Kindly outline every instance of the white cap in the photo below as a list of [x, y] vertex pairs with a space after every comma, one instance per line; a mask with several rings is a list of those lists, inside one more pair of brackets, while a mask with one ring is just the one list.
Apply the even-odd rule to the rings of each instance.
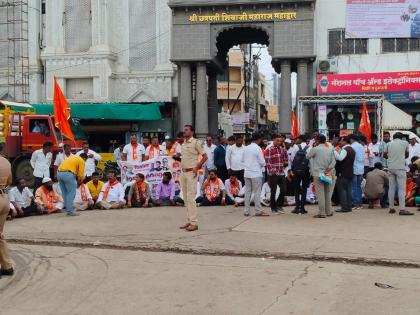
[[43, 184], [47, 183], [51, 181], [52, 181], [52, 179], [48, 177], [44, 177], [46, 178], [43, 178], [42, 183]]
[[409, 136], [409, 140], [415, 139], [416, 137], [414, 135], [410, 134]]
[[285, 138], [285, 143], [292, 143], [291, 139], [287, 138], [286, 140]]
[[58, 146], [59, 148], [63, 148], [64, 147], [64, 143], [60, 143]]
[[169, 140], [170, 138], [170, 136], [165, 136], [165, 140]]

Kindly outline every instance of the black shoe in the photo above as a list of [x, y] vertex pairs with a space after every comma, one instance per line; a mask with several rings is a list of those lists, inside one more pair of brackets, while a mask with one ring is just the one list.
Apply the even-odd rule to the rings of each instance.
[[400, 210], [399, 213], [399, 215], [404, 216], [410, 215], [414, 215], [415, 214], [411, 212], [406, 210]]
[[396, 212], [396, 210], [392, 208], [389, 210], [389, 214], [395, 214]]
[[352, 210], [339, 209], [334, 212], [341, 213], [345, 213], [352, 212]]
[[307, 214], [308, 212], [303, 208], [299, 210], [299, 213], [303, 214]]
[[12, 276], [14, 273], [14, 269], [12, 268], [8, 269], [2, 269], [0, 270], [0, 274], [4, 276]]
[[295, 209], [290, 212], [294, 214], [299, 214], [300, 212], [299, 208], [296, 207]]

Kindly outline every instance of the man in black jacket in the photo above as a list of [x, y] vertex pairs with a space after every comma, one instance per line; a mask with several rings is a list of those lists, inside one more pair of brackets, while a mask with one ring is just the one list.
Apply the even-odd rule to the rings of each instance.
[[336, 168], [337, 180], [337, 184], [339, 196], [341, 207], [341, 209], [335, 211], [343, 213], [352, 211], [352, 187], [353, 169], [353, 165], [355, 158], [355, 153], [354, 149], [350, 145], [350, 139], [347, 137], [343, 137], [340, 142], [340, 151], [335, 151], [335, 157], [337, 161]]
[[226, 159], [225, 161], [226, 153], [226, 144], [227, 144], [226, 140], [223, 136], [219, 136], [218, 139], [218, 144], [214, 152], [214, 163], [217, 169], [217, 175], [224, 183], [228, 177], [228, 171], [226, 167]]
[[326, 123], [328, 128], [329, 134], [330, 139], [333, 139], [335, 137], [339, 137], [340, 130], [340, 126], [343, 122], [343, 120], [342, 116], [340, 112], [338, 112], [337, 107], [333, 107], [331, 112], [329, 114], [328, 112]]

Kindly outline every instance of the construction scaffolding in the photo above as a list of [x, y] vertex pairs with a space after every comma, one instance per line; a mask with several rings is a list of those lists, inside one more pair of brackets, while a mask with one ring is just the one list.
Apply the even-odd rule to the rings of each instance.
[[29, 63], [28, 30], [28, 0], [0, 0], [0, 75], [4, 79], [0, 78], [0, 99], [9, 99], [16, 102], [28, 102], [29, 96]]

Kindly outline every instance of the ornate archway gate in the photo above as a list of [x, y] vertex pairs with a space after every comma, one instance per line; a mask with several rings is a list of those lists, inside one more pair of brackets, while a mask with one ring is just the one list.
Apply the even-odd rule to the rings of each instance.
[[179, 79], [178, 83], [179, 95], [178, 102], [179, 106], [178, 127], [188, 124], [194, 124], [198, 135], [217, 134], [217, 87], [216, 74], [226, 67], [226, 53], [233, 45], [253, 42], [268, 44], [268, 49], [272, 57], [272, 64], [277, 73], [281, 73], [281, 81], [279, 117], [279, 132], [290, 133], [292, 96], [291, 91], [291, 73], [296, 70], [298, 79], [297, 88], [297, 96], [311, 95], [312, 87], [314, 52], [314, 10], [315, 0], [267, 0], [263, 1], [247, 0], [169, 0], [169, 5], [172, 10], [171, 60], [179, 67]]

